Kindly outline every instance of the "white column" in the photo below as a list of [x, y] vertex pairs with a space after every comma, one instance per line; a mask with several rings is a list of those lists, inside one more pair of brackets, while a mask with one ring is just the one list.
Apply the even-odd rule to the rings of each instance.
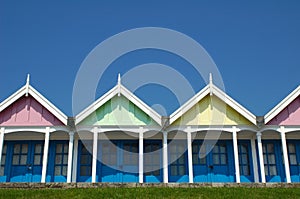
[[93, 130], [93, 153], [92, 168], [92, 183], [95, 183], [96, 181], [96, 173], [97, 161], [97, 157], [98, 135], [98, 130], [96, 126]]
[[168, 183], [168, 146], [167, 139], [168, 135], [167, 137], [167, 132], [163, 132], [163, 181], [164, 183]]
[[289, 165], [289, 161], [286, 142], [285, 130], [284, 126], [281, 126], [280, 128], [280, 132], [282, 145], [282, 149], [284, 161], [285, 171], [286, 177], [286, 181], [287, 183], [291, 183], [290, 170]]
[[139, 183], [143, 183], [143, 161], [144, 163], [143, 156], [143, 146], [144, 148], [143, 143], [143, 132], [139, 132]]
[[192, 145], [191, 132], [190, 127], [187, 131], [187, 145], [188, 159], [188, 163], [189, 179], [189, 183], [193, 183], [193, 177], [194, 177], [193, 173], [193, 169], [192, 154]]
[[255, 183], [259, 182], [258, 168], [257, 161], [256, 147], [255, 142], [255, 137], [251, 139], [251, 144], [252, 160], [253, 166], [254, 178], [254, 182], [257, 182]]
[[70, 183], [71, 181], [72, 171], [72, 167], [73, 151], [74, 136], [74, 132], [69, 132], [69, 139], [68, 154], [68, 163], [67, 178], [67, 183]]
[[233, 140], [233, 144], [234, 156], [235, 172], [236, 182], [239, 183], [240, 183], [240, 173], [239, 162], [238, 151], [237, 136], [237, 131], [235, 126], [233, 126], [233, 130], [232, 134]]
[[44, 148], [43, 157], [42, 174], [41, 178], [41, 182], [44, 183], [46, 182], [46, 177], [47, 167], [48, 155], [49, 145], [50, 131], [50, 127], [46, 127], [45, 134]]
[[78, 150], [78, 138], [79, 137], [75, 136], [74, 143], [74, 148], [73, 163], [73, 167], [72, 178], [72, 182], [76, 182], [77, 178], [77, 166]]
[[1, 162], [2, 156], [2, 152], [3, 148], [4, 138], [5, 129], [3, 126], [0, 131], [0, 164]]
[[262, 183], [266, 183], [265, 173], [264, 164], [263, 154], [262, 143], [261, 136], [262, 136], [261, 132], [257, 132], [256, 137], [257, 135], [258, 150], [259, 162], [261, 174], [261, 181]]

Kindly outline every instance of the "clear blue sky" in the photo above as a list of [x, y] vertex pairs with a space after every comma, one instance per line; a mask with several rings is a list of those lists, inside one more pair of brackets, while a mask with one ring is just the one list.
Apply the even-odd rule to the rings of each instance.
[[[294, 89], [300, 84], [300, 2], [296, 0], [282, 1], [165, 1], [28, 1], [0, 0], [0, 66], [1, 70], [0, 87], [0, 100], [2, 101], [19, 88], [24, 85], [27, 73], [31, 73], [31, 84], [66, 114], [72, 116], [72, 90], [76, 74], [83, 60], [92, 49], [110, 36], [129, 29], [149, 26], [169, 28], [184, 33], [197, 41], [206, 49], [217, 65], [221, 73], [228, 94], [256, 115], [264, 115]], [[141, 50], [121, 57], [113, 63], [99, 83], [97, 94], [98, 98], [115, 85], [118, 72], [124, 73], [137, 65], [152, 62], [156, 62], [168, 65], [181, 72], [191, 83], [197, 92], [204, 87], [204, 83], [200, 76], [195, 75], [186, 62], [175, 55], [157, 50]], [[169, 114], [179, 107], [172, 94], [165, 88], [153, 85], [149, 85], [138, 89], [135, 93], [149, 105], [162, 104]]]

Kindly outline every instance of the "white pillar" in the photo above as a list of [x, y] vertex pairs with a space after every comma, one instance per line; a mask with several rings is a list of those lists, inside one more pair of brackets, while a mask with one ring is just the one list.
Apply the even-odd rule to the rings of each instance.
[[143, 145], [143, 132], [139, 132], [139, 183], [143, 183], [143, 161], [144, 163], [143, 156], [143, 152], [144, 154], [143, 150], [144, 146]]
[[45, 132], [44, 150], [43, 155], [43, 160], [42, 171], [41, 182], [44, 183], [46, 182], [46, 177], [47, 167], [48, 155], [49, 145], [50, 131], [50, 127], [46, 127]]
[[239, 183], [240, 183], [240, 173], [239, 162], [238, 151], [237, 136], [237, 131], [235, 126], [233, 126], [233, 130], [232, 134], [233, 140], [233, 144], [234, 156], [235, 172], [236, 182]]
[[256, 147], [255, 142], [255, 138], [252, 138], [251, 141], [251, 146], [252, 158], [253, 168], [254, 178], [254, 182], [257, 182], [255, 183], [259, 182], [258, 168], [257, 161]]
[[97, 157], [98, 135], [98, 130], [96, 126], [93, 130], [93, 153], [92, 168], [92, 183], [95, 183], [96, 181], [96, 175], [97, 161]]
[[262, 183], [266, 183], [265, 173], [264, 164], [263, 154], [262, 143], [261, 136], [262, 136], [261, 132], [257, 132], [256, 137], [257, 135], [258, 150], [259, 162], [261, 174], [261, 181]]
[[285, 172], [286, 176], [286, 181], [287, 183], [291, 183], [290, 170], [289, 165], [289, 161], [286, 142], [285, 130], [284, 126], [281, 126], [280, 128], [280, 132], [282, 145], [282, 149], [284, 161]]
[[74, 132], [69, 132], [69, 139], [68, 154], [68, 163], [67, 178], [67, 183], [70, 183], [71, 181], [72, 171], [72, 167], [73, 151], [74, 136]]
[[191, 131], [189, 128], [187, 131], [187, 145], [188, 159], [188, 163], [189, 179], [189, 183], [193, 183], [193, 177], [194, 177], [193, 173], [193, 169], [192, 154], [192, 146]]
[[1, 127], [0, 134], [0, 164], [1, 162], [2, 156], [2, 152], [3, 148], [4, 138], [5, 128], [3, 127]]
[[168, 145], [167, 140], [168, 142], [167, 138], [168, 140], [167, 132], [163, 132], [163, 181], [164, 183], [168, 183]]
[[78, 138], [79, 137], [75, 136], [74, 143], [74, 148], [73, 163], [73, 167], [72, 178], [72, 182], [76, 182], [77, 178], [77, 166], [78, 150]]

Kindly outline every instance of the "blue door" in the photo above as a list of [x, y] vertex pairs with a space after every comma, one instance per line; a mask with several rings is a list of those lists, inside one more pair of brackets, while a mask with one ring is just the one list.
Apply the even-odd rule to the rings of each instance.
[[17, 141], [15, 142], [11, 142], [9, 147], [12, 155], [10, 165], [10, 174], [9, 181], [12, 182], [40, 182], [41, 180], [43, 152], [43, 142], [41, 141]]
[[148, 182], [155, 183], [162, 182], [162, 161], [161, 148], [162, 144], [160, 140], [144, 140], [144, 182]]
[[239, 140], [238, 143], [239, 164], [240, 172], [240, 181], [243, 182], [254, 182], [254, 175], [252, 161], [251, 157], [252, 157], [250, 141], [248, 140]]
[[68, 141], [51, 141], [50, 144], [49, 159], [48, 163], [47, 182], [66, 182], [67, 177], [68, 157]]
[[192, 145], [193, 159], [194, 178], [194, 182], [234, 182], [234, 171], [232, 146], [231, 141], [218, 141], [215, 145], [211, 145], [208, 141], [201, 151], [200, 150], [202, 143], [203, 142], [199, 140], [195, 140]]
[[101, 162], [98, 162], [97, 174], [99, 175], [98, 180], [102, 182], [138, 182], [138, 141], [124, 140], [119, 141], [102, 141], [99, 146], [98, 150], [101, 158]]
[[7, 182], [8, 176], [8, 164], [6, 164], [7, 160], [6, 162], [7, 158], [7, 144], [5, 141], [3, 146], [2, 153], [1, 163], [0, 172], [0, 182]]
[[263, 143], [263, 154], [264, 164], [266, 179], [267, 182], [283, 182], [285, 179], [285, 177], [283, 165], [282, 153], [280, 141], [270, 140], [264, 140]]
[[168, 144], [168, 149], [169, 169], [169, 182], [188, 182], [187, 155], [187, 144], [186, 146], [187, 141], [185, 140], [170, 140]]
[[293, 182], [300, 182], [300, 143], [299, 141], [289, 140], [288, 139], [287, 144], [289, 159], [290, 170], [291, 180]]
[[77, 181], [80, 182], [91, 182], [92, 166], [92, 141], [83, 141], [85, 142], [79, 141], [78, 144], [78, 155], [77, 174]]

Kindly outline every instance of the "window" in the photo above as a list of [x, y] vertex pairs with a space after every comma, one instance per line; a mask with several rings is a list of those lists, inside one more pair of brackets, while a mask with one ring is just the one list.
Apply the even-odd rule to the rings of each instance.
[[4, 143], [2, 152], [1, 165], [0, 172], [0, 176], [3, 176], [4, 174], [5, 165], [6, 161], [7, 148], [7, 144], [5, 144]]
[[123, 161], [124, 165], [137, 165], [138, 163], [138, 143], [124, 143], [123, 147], [124, 151]]
[[115, 144], [108, 141], [107, 143], [103, 143], [102, 146], [102, 163], [109, 166], [113, 166], [117, 164], [117, 146], [115, 146]]
[[185, 153], [186, 149], [185, 144], [181, 143], [183, 142], [179, 142], [175, 143], [173, 140], [170, 144], [169, 148], [170, 150], [170, 160], [173, 161], [170, 166], [171, 170], [171, 175], [174, 176], [181, 176], [186, 174], [186, 157]]
[[277, 175], [277, 169], [276, 164], [275, 153], [274, 144], [272, 143], [265, 143], [267, 144], [263, 144], [263, 155], [265, 171], [266, 175], [270, 176], [274, 176]]
[[144, 146], [144, 167], [145, 175], [149, 176], [151, 175], [156, 176], [160, 176], [160, 162], [161, 158], [160, 157], [160, 151], [161, 145], [158, 143], [145, 143]]
[[[80, 176], [91, 176], [92, 162], [92, 156], [90, 152], [92, 147], [90, 146], [92, 145], [86, 145], [88, 144], [84, 145], [82, 142], [80, 145]], [[85, 148], [87, 147], [86, 146], [89, 148]]]
[[27, 165], [27, 160], [28, 148], [28, 144], [14, 144], [13, 153], [13, 157], [12, 164], [15, 165]]
[[250, 169], [249, 154], [249, 150], [248, 150], [249, 148], [247, 143], [243, 143], [238, 145], [239, 159], [240, 174], [245, 176], [249, 176], [250, 174]]
[[294, 143], [288, 143], [288, 149], [289, 159], [290, 165], [297, 165], [297, 159], [296, 152], [296, 148]]
[[[202, 165], [206, 165], [206, 148], [207, 147], [201, 145], [203, 144], [199, 142], [193, 142], [192, 146], [192, 150], [193, 164]], [[201, 147], [202, 146], [202, 150]], [[200, 150], [201, 149], [201, 152]]]
[[56, 144], [55, 154], [54, 175], [57, 176], [67, 176], [68, 157], [68, 143], [58, 143], [60, 144]]
[[216, 165], [226, 165], [227, 163], [227, 150], [226, 145], [225, 143], [219, 144], [217, 143], [213, 148], [212, 152], [213, 156], [213, 164]]

